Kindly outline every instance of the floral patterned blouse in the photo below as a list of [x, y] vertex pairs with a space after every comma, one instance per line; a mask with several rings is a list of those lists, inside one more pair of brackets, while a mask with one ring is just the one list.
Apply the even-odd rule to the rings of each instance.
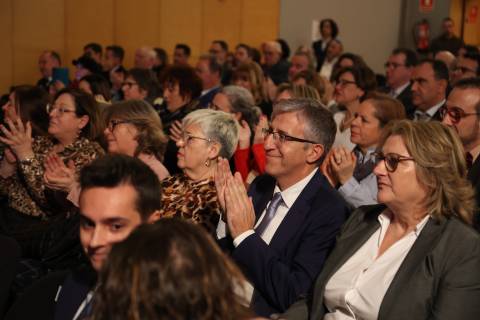
[[[32, 147], [35, 156], [32, 158], [18, 161], [16, 173], [5, 179], [0, 177], [0, 193], [8, 196], [8, 202], [10, 207], [26, 215], [47, 219], [51, 215], [59, 212], [52, 212], [52, 199], [58, 198], [50, 196], [59, 193], [47, 188], [44, 184], [44, 161], [46, 156], [53, 151], [54, 142], [50, 137], [42, 136], [37, 136], [34, 140]], [[70, 160], [74, 162], [77, 172], [85, 165], [89, 163], [100, 155], [104, 154], [103, 150], [97, 142], [93, 142], [85, 138], [81, 137], [71, 144], [64, 147], [62, 151], [57, 153], [60, 158], [66, 163]]]
[[202, 225], [210, 234], [215, 235], [218, 222], [221, 214], [221, 210], [218, 202], [214, 179], [208, 179], [197, 181], [192, 180], [182, 173], [168, 177], [161, 182], [162, 188], [162, 200], [161, 217], [177, 217], [192, 221], [194, 223]]

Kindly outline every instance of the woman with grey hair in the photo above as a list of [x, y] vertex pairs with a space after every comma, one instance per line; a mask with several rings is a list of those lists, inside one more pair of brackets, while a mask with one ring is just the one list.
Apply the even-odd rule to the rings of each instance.
[[177, 165], [183, 172], [162, 180], [162, 199], [161, 218], [177, 217], [189, 220], [206, 228], [214, 236], [216, 228], [219, 221], [221, 211], [218, 203], [214, 180], [214, 173], [217, 166], [218, 157], [231, 158], [238, 144], [238, 124], [233, 116], [225, 112], [207, 109], [201, 109], [190, 113], [183, 119], [182, 124], [183, 130], [179, 140], [175, 143], [179, 149], [177, 155]]
[[263, 145], [264, 138], [260, 129], [268, 127], [268, 120], [266, 116], [261, 115], [261, 110], [255, 106], [254, 98], [250, 91], [240, 86], [231, 85], [223, 88], [216, 94], [210, 106], [212, 109], [221, 110], [233, 114], [239, 123], [239, 143], [234, 155], [234, 160], [235, 170], [240, 172], [244, 181], [251, 182], [256, 175], [265, 173], [265, 153]]

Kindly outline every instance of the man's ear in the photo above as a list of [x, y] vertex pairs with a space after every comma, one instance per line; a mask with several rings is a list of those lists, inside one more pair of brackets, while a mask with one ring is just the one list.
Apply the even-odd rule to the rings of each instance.
[[325, 149], [323, 145], [321, 144], [312, 144], [312, 146], [307, 153], [306, 162], [309, 164], [313, 164], [317, 162], [323, 155], [325, 151]]
[[147, 223], [152, 224], [160, 219], [161, 215], [160, 211], [158, 210], [157, 210], [153, 212], [150, 216], [147, 221]]

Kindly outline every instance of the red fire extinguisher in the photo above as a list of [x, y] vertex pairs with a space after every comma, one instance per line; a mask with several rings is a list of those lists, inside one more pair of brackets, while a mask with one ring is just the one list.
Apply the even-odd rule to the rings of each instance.
[[414, 39], [417, 51], [420, 53], [424, 53], [428, 52], [429, 47], [430, 33], [430, 27], [429, 22], [425, 19], [423, 19], [415, 24], [414, 29]]

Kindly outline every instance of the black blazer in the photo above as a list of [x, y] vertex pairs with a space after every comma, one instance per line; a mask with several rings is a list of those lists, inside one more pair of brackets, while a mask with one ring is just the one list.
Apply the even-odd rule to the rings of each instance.
[[[348, 214], [347, 206], [343, 199], [336, 190], [332, 188], [321, 172], [318, 170], [300, 194], [276, 231], [269, 245], [264, 242], [258, 234], [249, 235], [239, 246], [233, 250], [232, 256], [255, 287], [255, 291], [251, 305], [255, 312], [262, 316], [268, 316], [273, 313], [283, 312], [302, 295], [306, 294], [313, 284], [316, 277], [321, 270], [327, 255], [333, 247], [336, 235]], [[272, 176], [264, 175], [256, 179], [250, 187], [248, 195], [252, 196], [257, 220], [271, 200], [276, 182]]]
[[415, 110], [415, 106], [413, 105], [412, 98], [412, 94], [411, 87], [412, 87], [411, 83], [395, 98], [398, 100], [403, 104], [405, 109], [406, 115], [408, 119], [413, 119], [413, 115]]
[[478, 231], [480, 231], [480, 157], [477, 156], [477, 157], [473, 163], [472, 167], [469, 170], [467, 175], [467, 179], [470, 181], [473, 186], [475, 190], [475, 198], [477, 206], [477, 209], [474, 216], [474, 228]]
[[[480, 312], [480, 235], [471, 228], [454, 218], [438, 221], [430, 218], [414, 244], [402, 263], [386, 293], [380, 307], [378, 319], [398, 320], [451, 319], [479, 319]], [[282, 317], [286, 319], [323, 319], [326, 309], [323, 304], [323, 297], [325, 286], [331, 277], [370, 237], [380, 226], [376, 217], [386, 208], [382, 205], [360, 207], [354, 212], [342, 229], [336, 245], [315, 284], [313, 295], [294, 304]]]

